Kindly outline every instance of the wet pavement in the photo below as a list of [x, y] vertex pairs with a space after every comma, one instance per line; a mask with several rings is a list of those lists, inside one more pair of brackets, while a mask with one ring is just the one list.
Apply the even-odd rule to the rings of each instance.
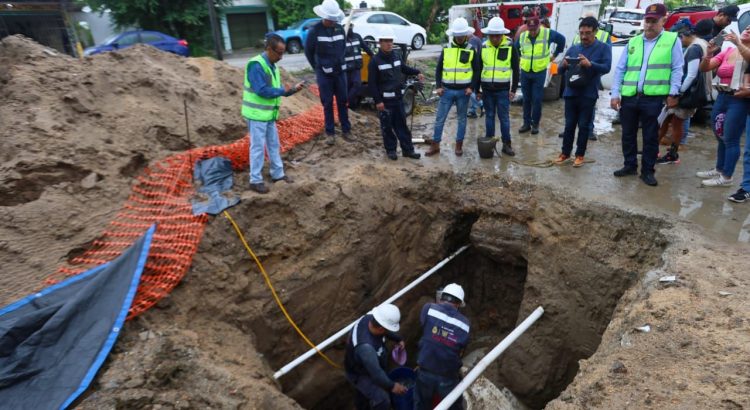
[[[539, 135], [518, 134], [517, 130], [522, 124], [522, 108], [516, 104], [511, 107], [511, 131], [516, 157], [479, 159], [476, 139], [485, 135], [484, 118], [468, 119], [463, 157], [456, 157], [453, 151], [456, 120], [454, 108], [450, 113], [444, 131], [440, 158], [422, 158], [425, 166], [436, 161], [449, 162], [459, 172], [480, 169], [509, 174], [515, 178], [563, 190], [572, 195], [622, 208], [671, 216], [692, 222], [702, 227], [709, 237], [728, 242], [750, 243], [750, 202], [739, 204], [728, 201], [727, 197], [738, 189], [742, 174], [742, 157], [738, 164], [734, 176], [735, 183], [730, 187], [702, 187], [699, 178], [695, 177], [696, 171], [711, 169], [715, 163], [716, 143], [707, 126], [695, 124], [691, 126], [691, 137], [680, 153], [681, 163], [673, 165], [657, 165], [656, 176], [659, 184], [656, 188], [645, 185], [637, 176], [617, 178], [611, 173], [623, 165], [619, 125], [611, 125], [616, 113], [609, 108], [608, 96], [598, 100], [596, 130], [599, 141], [589, 141], [586, 159], [596, 161], [574, 169], [571, 163], [560, 166], [543, 167], [537, 163], [556, 158], [560, 152], [562, 141], [558, 136], [565, 126], [562, 100], [544, 104]], [[431, 137], [435, 113], [428, 113], [414, 117], [414, 138], [424, 136]], [[421, 146], [420, 151], [426, 150], [427, 146]], [[666, 147], [660, 147], [663, 154]], [[500, 134], [496, 123], [496, 133]]]

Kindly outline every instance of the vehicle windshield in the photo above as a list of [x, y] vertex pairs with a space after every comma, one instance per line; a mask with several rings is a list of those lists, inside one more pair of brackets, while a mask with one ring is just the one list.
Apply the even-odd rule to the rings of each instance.
[[119, 35], [120, 34], [114, 34], [107, 38], [103, 43], [105, 45], [109, 45], [114, 42]]

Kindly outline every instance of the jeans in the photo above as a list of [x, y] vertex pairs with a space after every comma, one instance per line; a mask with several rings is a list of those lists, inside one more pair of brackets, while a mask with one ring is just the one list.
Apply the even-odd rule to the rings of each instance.
[[521, 69], [520, 80], [523, 97], [523, 124], [538, 126], [541, 118], [543, 94], [544, 92], [544, 84], [546, 77], [546, 71], [538, 73], [527, 73]]
[[684, 144], [683, 145], [687, 143], [689, 128], [690, 128], [691, 118], [688, 118], [684, 120], [683, 125], [683, 131], [682, 138], [680, 142], [680, 144]]
[[465, 95], [465, 89], [456, 89], [444, 88], [444, 93], [440, 98], [437, 111], [433, 136], [433, 142], [440, 143], [442, 139], [443, 128], [449, 112], [452, 105], [456, 105], [457, 118], [458, 122], [456, 141], [458, 142], [463, 141], [465, 135], [467, 119], [466, 118], [469, 96]]
[[483, 93], [483, 100], [485, 105], [486, 115], [485, 119], [486, 133], [486, 137], [490, 138], [495, 136], [495, 111], [497, 111], [497, 116], [500, 123], [500, 129], [503, 143], [511, 143], [509, 110], [510, 105], [509, 94], [509, 90], [500, 90], [494, 91], [488, 90]]
[[355, 388], [355, 408], [358, 410], [390, 410], [391, 407], [390, 396], [388, 392], [374, 383], [370, 377], [362, 375], [355, 376], [348, 374], [346, 376], [348, 380]]
[[[417, 373], [416, 387], [414, 393], [414, 410], [430, 410], [433, 408], [432, 403], [433, 396], [437, 395], [441, 400], [447, 396], [459, 383], [460, 379], [449, 378], [428, 372], [420, 369]], [[463, 410], [462, 398], [460, 398], [448, 409], [453, 410]]]
[[270, 163], [270, 174], [273, 179], [279, 179], [284, 177], [283, 163], [281, 159], [279, 138], [275, 120], [270, 122], [247, 120], [250, 134], [250, 183], [255, 184], [262, 183], [263, 179], [261, 173], [264, 162], [264, 149], [267, 149]]
[[471, 113], [476, 114], [477, 109], [479, 109], [483, 107], [483, 101], [478, 100], [476, 97], [476, 93], [473, 92], [470, 96], [470, 105], [467, 112]]
[[357, 108], [359, 99], [359, 95], [361, 91], [362, 86], [361, 77], [361, 69], [353, 69], [347, 72], [347, 80], [348, 104], [349, 108], [353, 109]]
[[745, 143], [745, 147], [743, 157], [743, 179], [741, 183], [741, 186], [745, 191], [750, 192], [750, 133], [747, 132], [747, 130], [750, 130], [750, 115], [748, 115], [746, 123], [746, 136]]
[[642, 130], [643, 149], [642, 153], [641, 174], [647, 174], [656, 172], [654, 168], [658, 154], [659, 145], [658, 136], [658, 117], [664, 105], [665, 96], [634, 96], [630, 97], [622, 97], [620, 113], [622, 132], [622, 148], [624, 159], [624, 167], [631, 169], [637, 169], [637, 134], [640, 123]]
[[334, 135], [335, 129], [333, 106], [334, 97], [335, 97], [339, 116], [339, 120], [341, 124], [342, 132], [347, 133], [351, 131], [351, 125], [348, 118], [346, 73], [342, 72], [331, 74], [325, 74], [321, 71], [316, 71], [316, 77], [319, 88], [321, 102], [324, 108], [325, 132], [328, 135]]
[[595, 111], [596, 98], [586, 97], [564, 97], [565, 109], [565, 124], [562, 151], [563, 154], [569, 157], [572, 151], [576, 127], [578, 128], [578, 135], [575, 156], [585, 156], [587, 145], [591, 130], [590, 123], [592, 116], [592, 112]]
[[412, 143], [412, 135], [406, 123], [406, 116], [402, 100], [385, 101], [385, 111], [378, 112], [385, 150], [389, 153], [396, 152], [397, 144], [397, 140], [400, 142], [402, 154], [414, 153], [414, 147]]
[[723, 139], [718, 140], [716, 169], [720, 172], [727, 178], [731, 178], [734, 171], [740, 155], [740, 140], [746, 125], [746, 118], [750, 105], [746, 99], [742, 98], [736, 98], [728, 94], [720, 93], [714, 104], [712, 112], [712, 128], [717, 116], [721, 113], [725, 114], [723, 133]]

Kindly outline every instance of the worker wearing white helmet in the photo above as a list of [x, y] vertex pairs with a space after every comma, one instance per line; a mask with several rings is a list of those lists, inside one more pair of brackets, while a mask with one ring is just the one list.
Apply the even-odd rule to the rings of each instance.
[[[415, 410], [423, 410], [432, 409], [432, 399], [436, 394], [442, 400], [460, 383], [461, 356], [469, 341], [470, 323], [468, 319], [457, 310], [465, 305], [465, 296], [463, 288], [459, 284], [451, 283], [443, 288], [438, 297], [438, 303], [428, 303], [422, 308], [420, 319], [423, 329], [422, 337], [419, 342], [418, 368], [415, 396]], [[463, 404], [459, 401], [450, 406], [450, 410], [461, 410]]]
[[347, 340], [345, 359], [345, 371], [347, 380], [356, 388], [355, 405], [358, 410], [387, 410], [391, 408], [389, 392], [400, 395], [406, 393], [407, 389], [404, 385], [395, 382], [389, 378], [385, 371], [388, 356], [385, 343], [387, 339], [397, 342], [404, 349], [403, 339], [396, 333], [399, 329], [400, 313], [399, 308], [391, 304], [382, 304], [358, 320], [352, 329]]

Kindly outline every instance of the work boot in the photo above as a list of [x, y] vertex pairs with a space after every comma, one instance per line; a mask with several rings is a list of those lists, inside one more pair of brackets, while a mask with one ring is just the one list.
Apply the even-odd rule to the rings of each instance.
[[650, 186], [657, 186], [658, 183], [653, 173], [641, 173], [640, 177], [644, 183]]
[[350, 132], [343, 132], [342, 137], [345, 141], [350, 142], [354, 142], [355, 140], [351, 134]]
[[402, 153], [403, 157], [414, 159], [419, 159], [421, 158], [421, 154], [413, 151], [405, 153]]
[[531, 126], [525, 124], [520, 128], [519, 128], [518, 132], [521, 133], [525, 133], [531, 130]]
[[617, 170], [613, 173], [615, 177], [623, 177], [628, 176], [637, 175], [637, 169], [633, 168], [625, 167], [622, 168]]
[[436, 142], [433, 141], [430, 145], [430, 149], [424, 154], [429, 157], [440, 153], [440, 143]]
[[251, 183], [250, 185], [250, 189], [256, 192], [261, 194], [265, 194], [269, 192], [269, 190], [265, 185], [265, 184], [261, 182], [262, 183]]
[[272, 182], [275, 183], [282, 181], [286, 182], [287, 183], [293, 183], [294, 181], [295, 180], [291, 177], [287, 175], [284, 175], [283, 177], [275, 179], [272, 179]]
[[539, 132], [539, 130], [538, 125], [532, 125], [531, 128], [531, 134], [538, 134]]
[[596, 135], [597, 134], [592, 133], [589, 137], [588, 140], [591, 141], [598, 141], [598, 139]]
[[391, 151], [387, 152], [387, 158], [391, 160], [396, 161], [398, 158], [397, 153], [394, 151]]
[[326, 144], [330, 146], [335, 145], [335, 134], [329, 134], [327, 137]]
[[463, 147], [463, 141], [457, 141], [455, 147], [455, 155], [458, 156], [462, 156], [463, 154], [462, 145]]
[[512, 147], [511, 146], [511, 142], [503, 143], [503, 144], [501, 152], [506, 155], [511, 156], [511, 157], [516, 155]]

